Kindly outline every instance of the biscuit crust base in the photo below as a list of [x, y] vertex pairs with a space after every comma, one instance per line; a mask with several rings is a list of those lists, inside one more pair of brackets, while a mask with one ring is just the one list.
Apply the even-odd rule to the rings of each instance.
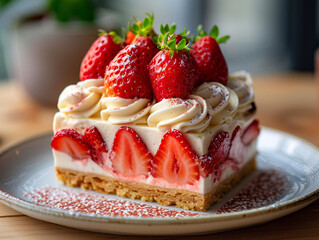
[[213, 188], [211, 192], [203, 194], [180, 189], [174, 189], [152, 186], [142, 183], [134, 183], [119, 181], [111, 177], [90, 173], [86, 173], [60, 168], [56, 168], [56, 178], [66, 185], [72, 187], [80, 187], [85, 190], [94, 190], [102, 193], [111, 194], [116, 194], [119, 196], [134, 199], [140, 199], [146, 202], [151, 202], [155, 201], [160, 204], [165, 206], [174, 205], [177, 207], [189, 210], [206, 211], [213, 203], [218, 202], [220, 198], [243, 178], [257, 168], [255, 159], [252, 159], [244, 165], [242, 169], [235, 173]]

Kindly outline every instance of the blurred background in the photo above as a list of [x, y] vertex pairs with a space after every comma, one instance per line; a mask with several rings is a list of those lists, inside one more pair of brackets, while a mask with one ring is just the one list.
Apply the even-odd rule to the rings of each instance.
[[[216, 23], [219, 27], [221, 35], [231, 35], [230, 40], [221, 46], [229, 67], [229, 71], [246, 70], [254, 74], [274, 73], [291, 71], [314, 72], [314, 54], [319, 42], [319, 0], [266, 0], [241, 0], [237, 1], [227, 0], [118, 0], [21, 0], [0, 0], [0, 82], [12, 79], [19, 82], [37, 101], [47, 104], [56, 104], [57, 94], [67, 85], [78, 80], [79, 68], [82, 59], [91, 44], [97, 37], [97, 29], [102, 28], [107, 30], [116, 29], [120, 31], [121, 26], [126, 27], [129, 20], [134, 16], [143, 19], [146, 12], [153, 13], [155, 17], [154, 29], [158, 32], [160, 24], [177, 23], [177, 32], [181, 32], [185, 28], [190, 31], [191, 35], [195, 35], [198, 24], [202, 24], [207, 32]], [[50, 89], [43, 95], [39, 89]]]

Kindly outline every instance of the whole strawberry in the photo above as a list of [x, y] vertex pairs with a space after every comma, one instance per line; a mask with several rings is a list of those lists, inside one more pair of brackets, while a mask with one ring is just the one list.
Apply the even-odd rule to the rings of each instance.
[[107, 68], [105, 74], [104, 87], [105, 85], [106, 96], [111, 97], [120, 97], [128, 99], [139, 98], [145, 98], [152, 99], [152, 94], [150, 82], [147, 70], [147, 61], [143, 54], [143, 51], [141, 47], [133, 44], [127, 46], [119, 52], [111, 62]]
[[179, 98], [186, 99], [190, 94], [197, 79], [197, 67], [194, 58], [189, 52], [188, 41], [185, 34], [178, 35], [172, 34], [175, 30], [175, 24], [170, 28], [166, 25], [165, 27], [161, 26], [162, 35], [159, 36], [159, 45], [163, 51], [158, 52], [149, 64], [148, 69], [151, 82], [154, 94], [157, 101], [167, 98]]
[[219, 30], [216, 24], [211, 30], [209, 34], [202, 30], [201, 26], [198, 27], [198, 31], [199, 35], [195, 37], [195, 42], [192, 47], [191, 53], [194, 57], [200, 71], [200, 75], [198, 85], [203, 82], [212, 82], [210, 81], [218, 82], [225, 85], [227, 84], [228, 75], [228, 71], [227, 64], [219, 46], [220, 43], [226, 42], [229, 38], [229, 36], [225, 36], [218, 38]]
[[131, 25], [129, 24], [128, 28], [129, 30], [127, 36], [126, 43], [129, 44], [135, 44], [141, 47], [146, 58], [149, 63], [159, 50], [156, 44], [154, 43], [153, 38], [157, 39], [156, 38], [153, 28], [154, 17], [146, 12], [146, 16], [142, 22], [137, 19], [135, 19], [136, 22]]
[[110, 62], [122, 48], [122, 39], [114, 32], [107, 33], [103, 32], [101, 35], [92, 45], [82, 61], [80, 69], [80, 80], [83, 81], [87, 79], [93, 79], [104, 78], [105, 70]]

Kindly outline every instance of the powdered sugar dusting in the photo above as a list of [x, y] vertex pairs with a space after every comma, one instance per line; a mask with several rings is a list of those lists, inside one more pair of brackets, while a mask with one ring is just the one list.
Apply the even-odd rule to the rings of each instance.
[[68, 211], [111, 216], [136, 217], [156, 217], [160, 218], [171, 217], [175, 217], [198, 216], [198, 213], [182, 211], [177, 211], [161, 207], [153, 206], [141, 203], [131, 201], [114, 199], [104, 196], [91, 193], [87, 193], [71, 190], [53, 187], [43, 187], [45, 188], [36, 189], [26, 194], [26, 196], [32, 199], [36, 204], [53, 208], [56, 208]]
[[271, 204], [279, 200], [287, 191], [289, 186], [288, 182], [279, 170], [271, 169], [267, 169], [256, 176], [248, 186], [243, 189], [218, 210], [216, 214], [235, 212], [243, 211], [266, 206]]

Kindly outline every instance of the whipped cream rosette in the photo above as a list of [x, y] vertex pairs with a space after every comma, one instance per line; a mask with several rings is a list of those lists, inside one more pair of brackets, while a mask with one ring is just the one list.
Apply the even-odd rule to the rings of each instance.
[[58, 108], [62, 113], [66, 114], [70, 117], [75, 118], [81, 118], [90, 117], [95, 114], [100, 112], [101, 108], [101, 101], [104, 91], [104, 79], [90, 79], [88, 80], [79, 82], [75, 85], [71, 85], [65, 88], [62, 92], [59, 98], [58, 103]]
[[202, 132], [208, 127], [212, 117], [212, 111], [211, 106], [207, 104], [205, 100], [202, 97], [194, 95], [190, 95], [189, 99], [185, 99], [185, 100], [177, 98], [168, 99], [164, 99], [151, 107], [149, 116], [147, 122], [150, 127], [155, 127], [162, 131], [166, 131], [170, 129], [176, 129], [186, 133], [187, 132]]
[[102, 120], [107, 121], [113, 124], [146, 124], [147, 120], [147, 115], [149, 112], [151, 107], [154, 102], [150, 99], [142, 98], [127, 99], [119, 97], [104, 97], [102, 100], [102, 107], [101, 116]]
[[252, 86], [252, 82], [253, 82], [251, 77], [250, 74], [244, 71], [240, 71], [232, 74], [229, 77], [227, 86], [233, 90], [237, 95], [239, 99], [239, 103], [237, 113], [239, 114], [243, 114], [250, 110], [252, 108], [252, 104], [254, 101], [254, 91]]
[[239, 100], [237, 95], [234, 91], [227, 87], [219, 83], [215, 82], [205, 82], [195, 89], [194, 88], [193, 94], [202, 97], [212, 109], [212, 115], [210, 123], [213, 125], [217, 125], [231, 121], [238, 107]]

